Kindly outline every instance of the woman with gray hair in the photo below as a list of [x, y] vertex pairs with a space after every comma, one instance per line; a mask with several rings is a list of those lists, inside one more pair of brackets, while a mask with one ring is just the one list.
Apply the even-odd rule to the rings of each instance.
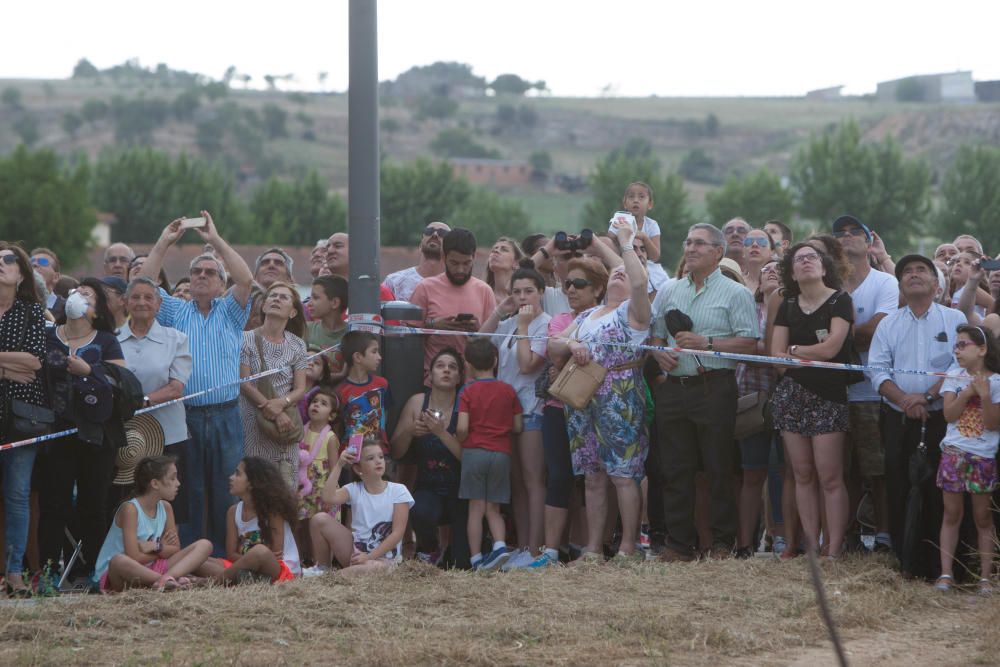
[[[125, 294], [126, 309], [131, 319], [120, 329], [118, 336], [127, 367], [136, 375], [143, 387], [145, 406], [154, 406], [181, 397], [192, 368], [192, 362], [187, 335], [171, 327], [164, 326], [155, 320], [163, 300], [158, 285], [149, 277], [140, 277], [130, 282]], [[151, 412], [162, 425], [167, 446], [182, 442], [188, 439], [184, 407], [181, 402]]]

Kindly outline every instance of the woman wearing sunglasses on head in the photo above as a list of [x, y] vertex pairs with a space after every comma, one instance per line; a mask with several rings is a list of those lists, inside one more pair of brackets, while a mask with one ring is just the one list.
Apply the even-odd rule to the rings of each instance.
[[766, 232], [760, 229], [752, 229], [744, 240], [743, 260], [742, 265], [744, 270], [743, 275], [745, 284], [751, 292], [756, 294], [760, 285], [761, 269], [773, 259], [777, 246]]

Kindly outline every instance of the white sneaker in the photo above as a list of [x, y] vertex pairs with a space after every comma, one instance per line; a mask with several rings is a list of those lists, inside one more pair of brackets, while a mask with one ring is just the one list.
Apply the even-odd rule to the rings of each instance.
[[302, 569], [302, 578], [308, 578], [315, 577], [324, 575], [330, 572], [330, 568], [325, 567], [318, 565]]
[[501, 569], [501, 571], [510, 571], [529, 567], [534, 562], [536, 557], [532, 555], [530, 551], [526, 549], [521, 549], [509, 559], [505, 565]]

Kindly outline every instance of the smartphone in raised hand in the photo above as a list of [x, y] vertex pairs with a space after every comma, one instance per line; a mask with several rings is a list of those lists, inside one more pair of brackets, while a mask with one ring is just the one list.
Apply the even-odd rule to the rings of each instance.
[[206, 217], [197, 217], [195, 218], [186, 218], [181, 221], [180, 229], [185, 230], [195, 228], [204, 228], [206, 224]]

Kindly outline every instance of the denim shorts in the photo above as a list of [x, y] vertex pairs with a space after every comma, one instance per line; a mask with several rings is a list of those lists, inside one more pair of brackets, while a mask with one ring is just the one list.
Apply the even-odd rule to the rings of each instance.
[[528, 413], [522, 415], [523, 421], [523, 432], [532, 431], [538, 431], [542, 430], [543, 416], [539, 413]]

